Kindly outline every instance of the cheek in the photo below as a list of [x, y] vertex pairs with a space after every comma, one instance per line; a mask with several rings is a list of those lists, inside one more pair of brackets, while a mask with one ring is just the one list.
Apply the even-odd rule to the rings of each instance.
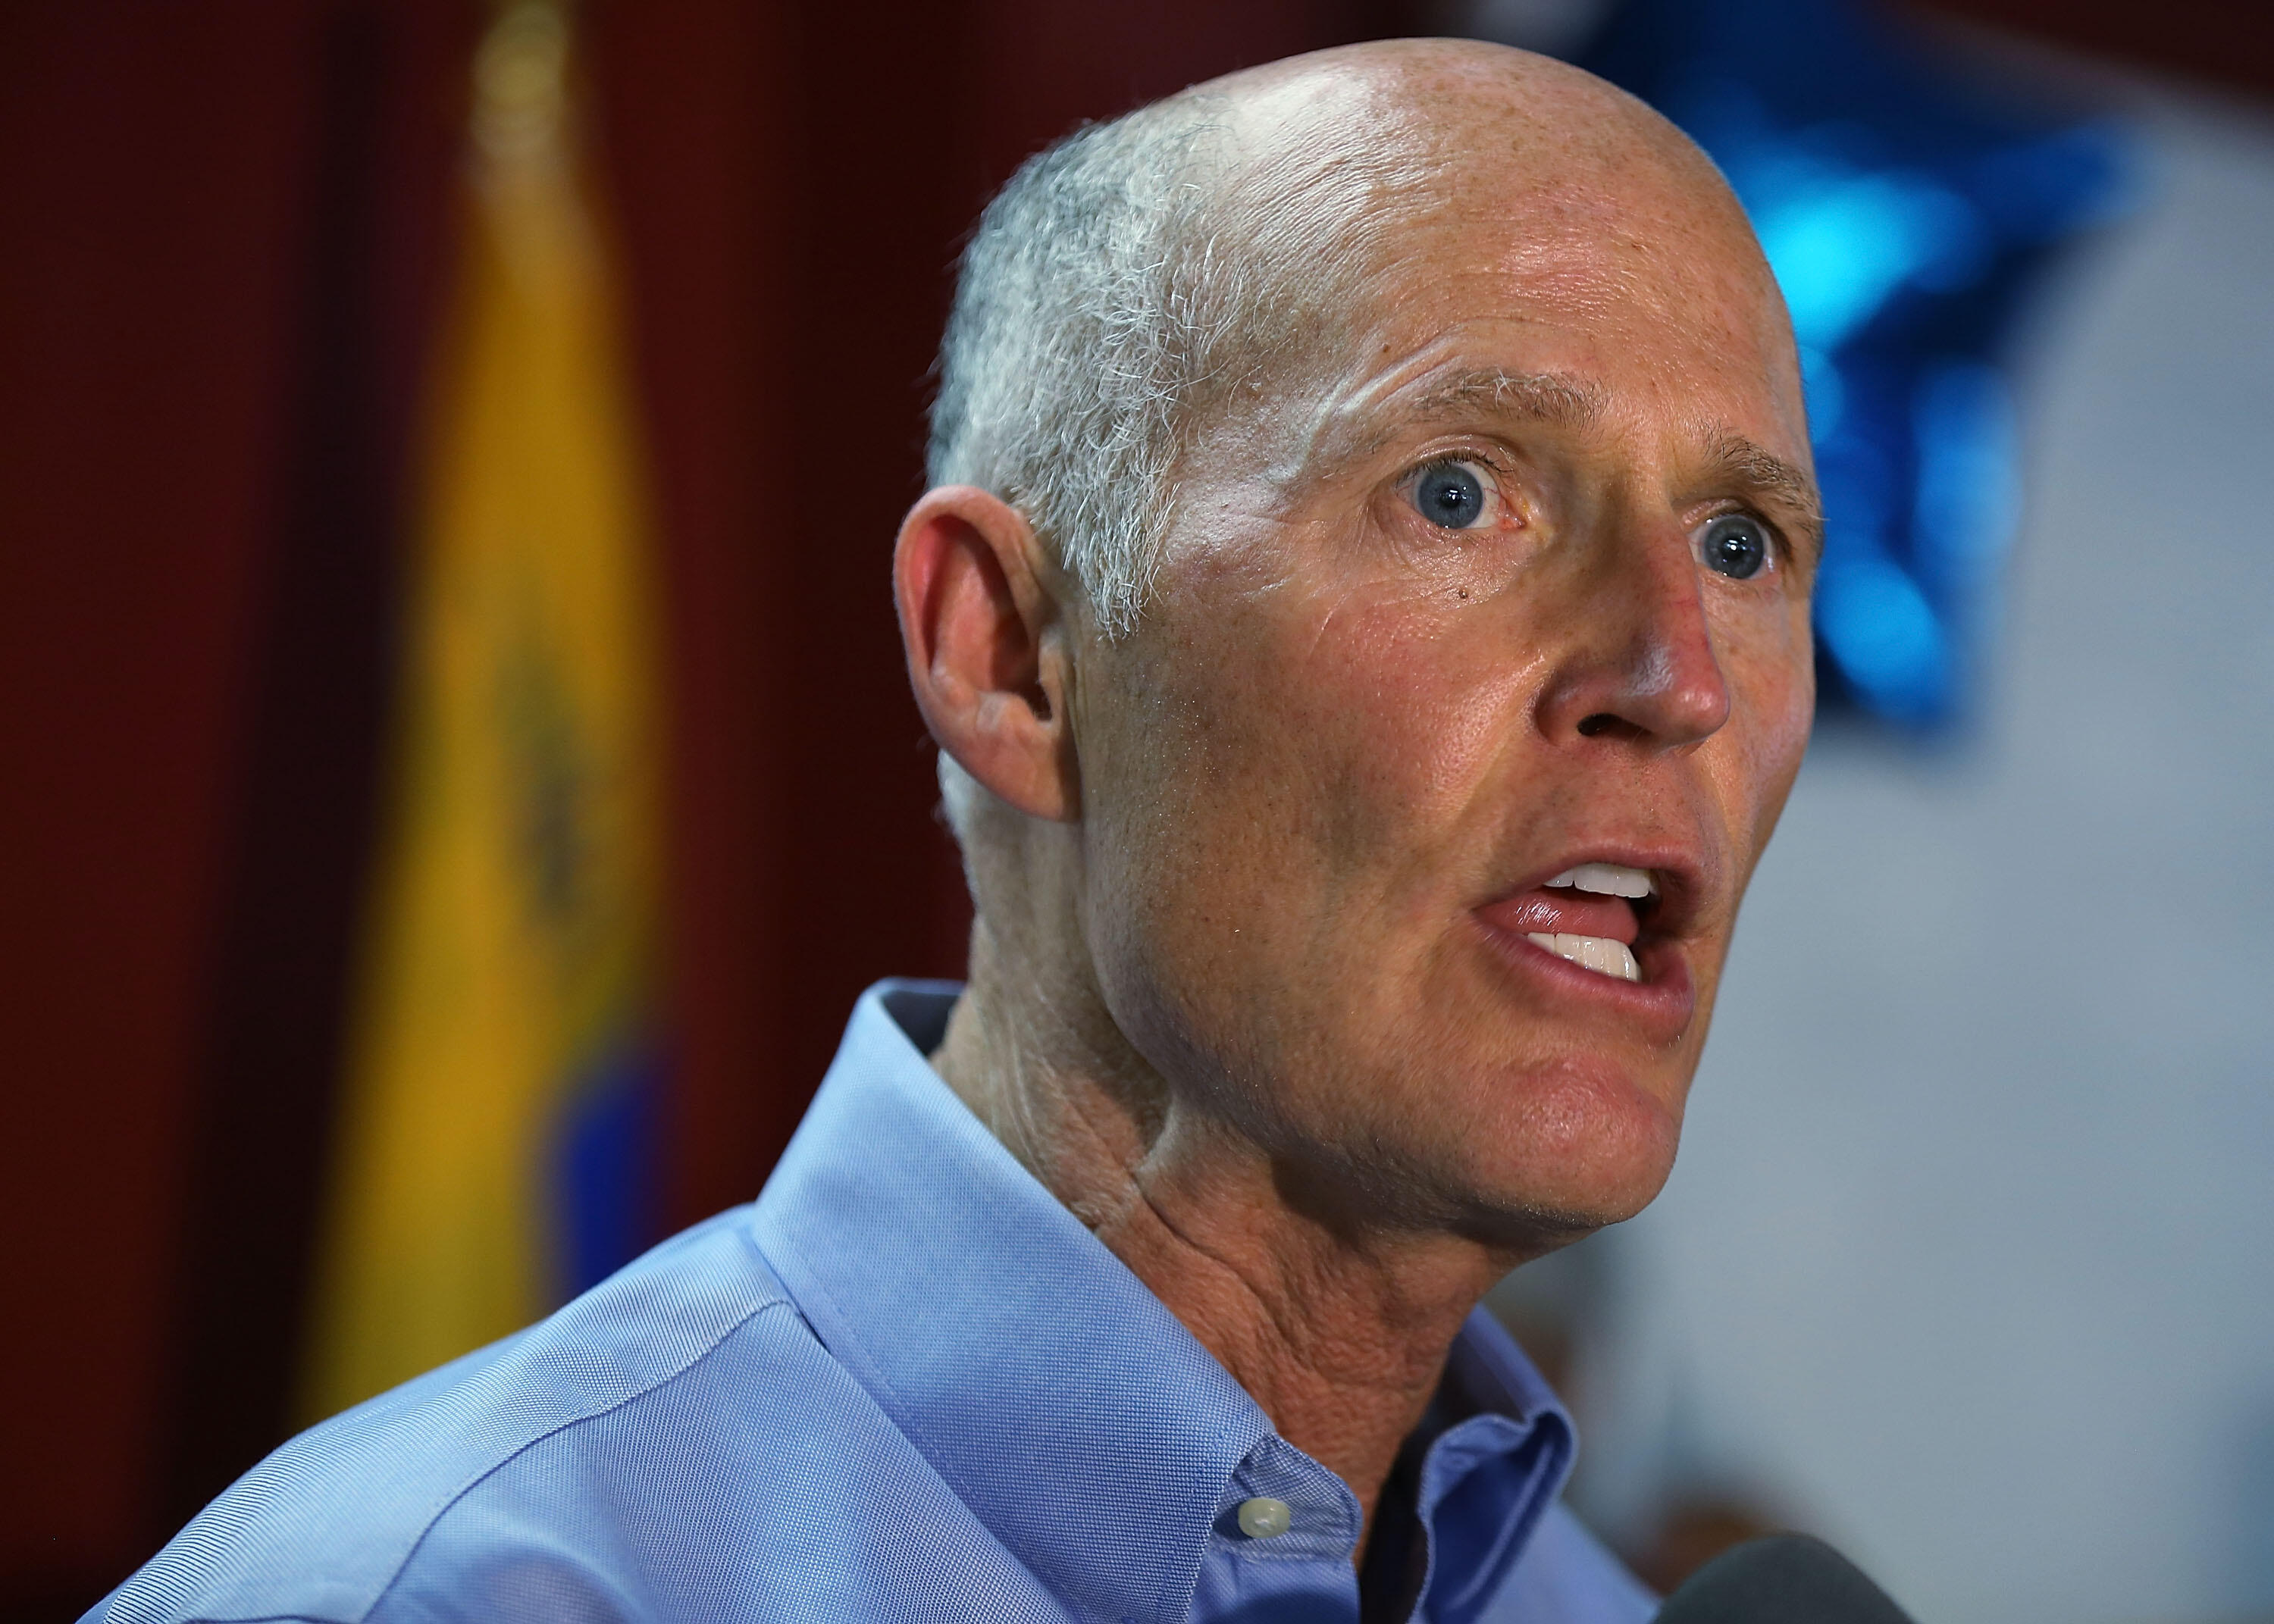
[[[1508, 652], [1525, 644], [1488, 625], [1482, 595], [1403, 596], [1355, 586], [1327, 597], [1284, 582], [1266, 591], [1186, 595], [1155, 623], [1156, 653], [1119, 680], [1153, 698], [1145, 728], [1123, 736], [1097, 810], [1091, 850], [1113, 893], [1136, 903], [1135, 936], [1123, 944], [1173, 1004], [1236, 1003], [1284, 1001], [1306, 987], [1346, 1004], [1355, 981], [1386, 997], [1407, 979], [1387, 966], [1425, 956], [1474, 860], [1474, 814], [1509, 746], [1532, 674]], [[1177, 1024], [1210, 1025], [1196, 1007]]]
[[1725, 669], [1733, 690], [1733, 712], [1712, 775], [1726, 828], [1743, 862], [1742, 876], [1749, 877], [1775, 826], [1803, 759], [1813, 724], [1815, 689], [1812, 645], [1804, 605], [1777, 627], [1750, 627], [1743, 635], [1732, 634], [1724, 643]]
[[1468, 799], [1506, 744], [1510, 723], [1534, 677], [1525, 663], [1509, 658], [1511, 649], [1524, 643], [1476, 635], [1483, 629], [1484, 605], [1471, 610], [1432, 605], [1428, 613], [1406, 606], [1356, 616], [1351, 635], [1321, 655], [1313, 689], [1359, 736], [1359, 741], [1374, 757], [1395, 767], [1394, 790], [1426, 804]]
[[1766, 639], [1750, 650], [1740, 671], [1751, 775], [1757, 783], [1756, 796], [1764, 815], [1760, 836], [1765, 841], [1802, 763], [1812, 728], [1815, 703], [1814, 654], [1806, 605], [1801, 605], [1788, 617], [1779, 637]]
[[1535, 640], [1491, 632], [1485, 600], [1449, 590], [1420, 598], [1393, 598], [1355, 591], [1277, 631], [1269, 657], [1276, 687], [1275, 730], [1302, 783], [1318, 847], [1352, 876], [1389, 864], [1400, 868], [1440, 849], [1464, 824], [1482, 785], [1493, 778], [1538, 680], [1537, 661], [1510, 658]]

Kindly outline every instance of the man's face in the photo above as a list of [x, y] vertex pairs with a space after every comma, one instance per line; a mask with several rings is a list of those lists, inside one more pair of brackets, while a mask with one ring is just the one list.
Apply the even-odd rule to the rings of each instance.
[[1264, 386], [1203, 429], [1185, 465], [1162, 586], [1138, 635], [1084, 649], [1074, 702], [1084, 795], [1085, 921], [1110, 1011], [1185, 1107], [1261, 1143], [1297, 1180], [1382, 1215], [1523, 1241], [1630, 1216], [1664, 1183], [1741, 895], [1801, 762], [1813, 703], [1807, 597], [1815, 545], [1804, 419], [1782, 312], [1735, 210], [1688, 177], [1637, 164], [1638, 176], [1551, 192], [1479, 171], [1395, 243], [1397, 257], [1367, 281], [1323, 381]]

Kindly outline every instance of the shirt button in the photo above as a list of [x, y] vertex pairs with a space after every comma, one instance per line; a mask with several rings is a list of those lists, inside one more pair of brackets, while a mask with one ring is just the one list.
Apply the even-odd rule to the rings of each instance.
[[1270, 1538], [1288, 1531], [1291, 1524], [1291, 1508], [1285, 1501], [1268, 1497], [1254, 1497], [1243, 1501], [1237, 1509], [1237, 1521], [1243, 1533], [1254, 1539]]

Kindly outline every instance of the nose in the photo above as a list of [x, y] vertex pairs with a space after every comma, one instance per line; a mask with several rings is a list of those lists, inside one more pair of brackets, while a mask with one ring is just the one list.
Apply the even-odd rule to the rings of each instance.
[[1703, 581], [1687, 535], [1671, 528], [1634, 537], [1590, 579], [1572, 606], [1577, 631], [1559, 673], [1543, 695], [1538, 719], [1549, 738], [1562, 743], [1582, 739], [1629, 741], [1655, 753], [1695, 745], [1721, 729], [1731, 713], [1730, 689], [1713, 643]]

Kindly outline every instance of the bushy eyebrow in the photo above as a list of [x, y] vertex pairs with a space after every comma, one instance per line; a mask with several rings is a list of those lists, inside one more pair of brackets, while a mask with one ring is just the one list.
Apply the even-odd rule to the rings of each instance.
[[1371, 455], [1416, 424], [1494, 417], [1523, 420], [1571, 431], [1592, 429], [1605, 414], [1609, 398], [1600, 387], [1586, 380], [1553, 373], [1526, 374], [1487, 366], [1423, 384], [1410, 395], [1400, 390], [1357, 411], [1323, 432], [1306, 448], [1301, 460], [1305, 466], [1333, 465]]
[[1608, 398], [1599, 385], [1562, 375], [1512, 373], [1498, 367], [1472, 370], [1427, 389], [1414, 399], [1411, 409], [1418, 416], [1438, 417], [1484, 411], [1501, 416], [1520, 417], [1575, 431], [1595, 427], [1606, 412]]
[[1778, 506], [1789, 515], [1786, 523], [1811, 567], [1820, 559], [1824, 542], [1825, 521], [1817, 484], [1806, 472], [1726, 426], [1717, 426], [1707, 432], [1707, 455], [1699, 471], [1703, 485]]

